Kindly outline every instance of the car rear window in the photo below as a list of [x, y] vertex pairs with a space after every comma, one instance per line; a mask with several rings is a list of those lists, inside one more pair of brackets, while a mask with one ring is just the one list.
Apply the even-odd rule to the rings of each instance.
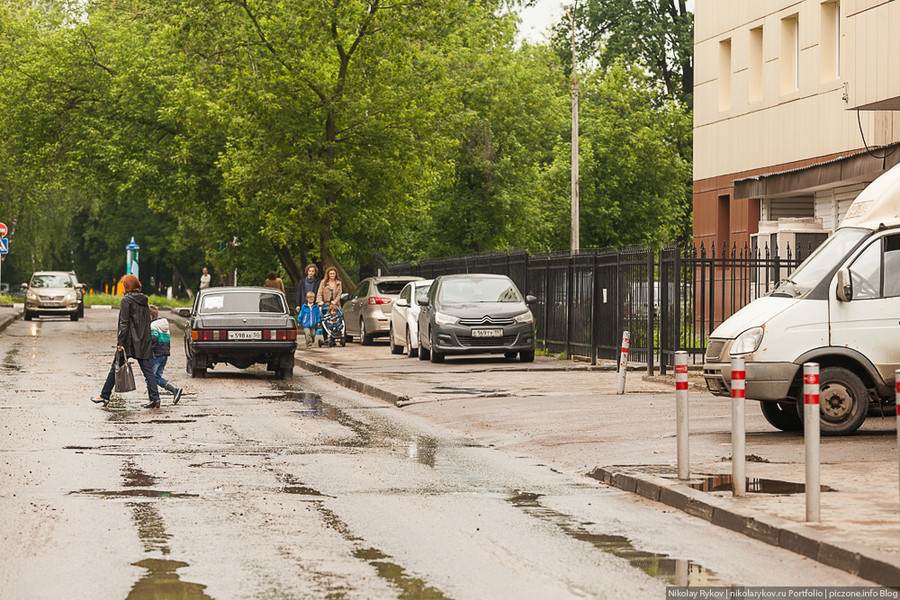
[[442, 283], [439, 292], [439, 301], [447, 304], [513, 302], [522, 302], [521, 296], [511, 280], [498, 278], [463, 278], [446, 280]]
[[46, 274], [41, 275], [34, 275], [31, 281], [31, 288], [71, 288], [73, 287], [71, 279], [68, 275]]
[[204, 295], [201, 301], [200, 312], [204, 314], [249, 313], [286, 313], [286, 309], [282, 295], [277, 293], [255, 292], [248, 291], [246, 292], [234, 292], [212, 293]]
[[389, 295], [398, 295], [410, 280], [393, 280], [389, 281], [383, 281], [376, 284], [377, 293]]

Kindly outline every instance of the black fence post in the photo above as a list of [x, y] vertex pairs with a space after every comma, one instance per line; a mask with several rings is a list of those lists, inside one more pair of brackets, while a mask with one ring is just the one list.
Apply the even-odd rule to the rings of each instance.
[[654, 373], [655, 327], [655, 296], [654, 289], [656, 280], [655, 273], [655, 254], [651, 249], [647, 256], [647, 277], [646, 277], [648, 292], [647, 327], [647, 375], [651, 377]]
[[596, 250], [592, 251], [591, 270], [591, 320], [590, 341], [591, 365], [597, 365], [597, 338], [599, 323], [599, 296], [598, 292], [599, 288], [598, 277], [598, 256]]
[[565, 351], [569, 359], [572, 359], [571, 346], [571, 325], [572, 315], [571, 304], [573, 296], [573, 281], [574, 263], [575, 257], [571, 254], [568, 259], [566, 270], [565, 305], [566, 332]]

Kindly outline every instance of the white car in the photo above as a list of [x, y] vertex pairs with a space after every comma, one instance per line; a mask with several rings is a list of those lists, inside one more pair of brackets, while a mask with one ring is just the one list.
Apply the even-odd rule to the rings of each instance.
[[400, 354], [405, 352], [408, 357], [416, 357], [418, 352], [418, 318], [420, 307], [417, 300], [426, 296], [433, 280], [419, 280], [410, 282], [402, 289], [398, 298], [393, 304], [390, 317], [390, 331], [389, 335], [391, 352], [395, 354]]

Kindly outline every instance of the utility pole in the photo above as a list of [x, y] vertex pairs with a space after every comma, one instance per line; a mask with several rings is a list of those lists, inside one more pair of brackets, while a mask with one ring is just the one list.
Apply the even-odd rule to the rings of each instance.
[[[572, 90], [572, 134], [571, 144], [572, 148], [571, 167], [571, 254], [575, 255], [579, 251], [580, 245], [579, 214], [579, 149], [578, 144], [579, 138], [578, 115], [579, 91], [576, 68], [575, 29], [574, 15], [567, 4], [562, 6], [570, 20], [572, 43], [572, 73], [573, 77]], [[577, 2], [573, 6], [573, 11], [577, 6]]]

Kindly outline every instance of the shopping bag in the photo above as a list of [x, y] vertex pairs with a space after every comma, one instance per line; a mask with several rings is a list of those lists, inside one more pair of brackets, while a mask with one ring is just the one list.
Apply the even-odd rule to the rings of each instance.
[[114, 376], [115, 386], [115, 391], [119, 393], [129, 392], [136, 390], [136, 385], [131, 365], [126, 359], [124, 352], [117, 352], [114, 361], [114, 366], [115, 372]]

